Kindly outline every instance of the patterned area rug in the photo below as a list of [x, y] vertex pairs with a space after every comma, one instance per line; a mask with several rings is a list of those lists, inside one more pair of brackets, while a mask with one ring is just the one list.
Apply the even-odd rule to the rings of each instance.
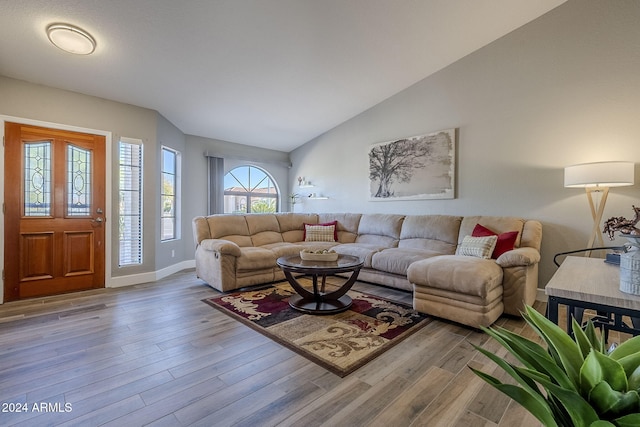
[[310, 315], [299, 312], [291, 308], [288, 303], [288, 298], [295, 293], [288, 283], [279, 283], [264, 289], [233, 293], [202, 300], [206, 303], [218, 309], [323, 367], [340, 376], [344, 377], [378, 356], [414, 332], [428, 324], [432, 320], [429, 316], [419, 313], [408, 306], [352, 290], [348, 293], [353, 300], [352, 308], [342, 313], [330, 315]]

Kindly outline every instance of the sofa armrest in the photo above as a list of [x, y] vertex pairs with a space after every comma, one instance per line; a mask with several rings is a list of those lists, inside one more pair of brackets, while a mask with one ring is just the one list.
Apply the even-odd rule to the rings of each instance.
[[524, 266], [533, 265], [539, 263], [541, 258], [539, 251], [530, 247], [520, 247], [506, 252], [499, 256], [497, 260], [496, 259], [497, 264], [504, 268], [519, 266]]
[[200, 242], [200, 246], [205, 250], [218, 253], [230, 255], [238, 257], [241, 256], [241, 251], [239, 246], [235, 243], [227, 240], [221, 239], [205, 239]]

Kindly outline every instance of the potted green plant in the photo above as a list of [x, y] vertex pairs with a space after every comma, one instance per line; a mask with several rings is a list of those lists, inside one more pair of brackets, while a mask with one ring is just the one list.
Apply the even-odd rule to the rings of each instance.
[[495, 339], [525, 366], [517, 366], [478, 346], [474, 347], [493, 361], [512, 377], [517, 384], [503, 383], [490, 375], [470, 367], [475, 373], [494, 387], [519, 403], [546, 426], [576, 426], [595, 427], [614, 426], [623, 427], [640, 426], [640, 336], [634, 337], [622, 343], [610, 352], [606, 351], [601, 335], [589, 320], [584, 330], [573, 318], [572, 323], [573, 338], [563, 330], [528, 305], [523, 316], [526, 322], [546, 343], [547, 349], [539, 344], [500, 327], [482, 328], [485, 332]]

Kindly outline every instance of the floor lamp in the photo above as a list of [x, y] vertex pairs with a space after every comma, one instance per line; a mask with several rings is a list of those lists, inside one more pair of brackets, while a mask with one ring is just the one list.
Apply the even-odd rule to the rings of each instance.
[[[602, 235], [600, 229], [604, 210], [610, 186], [611, 187], [629, 186], [634, 185], [634, 162], [616, 162], [606, 162], [588, 163], [569, 166], [564, 169], [564, 186], [570, 188], [585, 188], [593, 220], [593, 225], [591, 234], [587, 248], [592, 248], [597, 239], [599, 246], [604, 246]], [[600, 195], [599, 201], [594, 204], [592, 193]], [[590, 251], [584, 254], [590, 257]]]

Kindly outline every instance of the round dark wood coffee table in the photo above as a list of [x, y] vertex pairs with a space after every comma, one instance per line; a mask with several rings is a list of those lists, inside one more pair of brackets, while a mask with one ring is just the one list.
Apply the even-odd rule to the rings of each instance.
[[[302, 260], [299, 255], [292, 255], [278, 258], [277, 263], [281, 268], [290, 284], [298, 294], [290, 297], [289, 302], [290, 306], [299, 311], [311, 314], [330, 314], [337, 313], [347, 310], [352, 304], [351, 298], [346, 294], [356, 281], [363, 262], [360, 258], [348, 255], [339, 255], [337, 261], [314, 261]], [[338, 289], [331, 292], [325, 292], [326, 276], [350, 272], [352, 272], [351, 276]], [[293, 274], [302, 274], [311, 276], [313, 287], [312, 292], [301, 285]], [[318, 285], [319, 275], [322, 283]]]

